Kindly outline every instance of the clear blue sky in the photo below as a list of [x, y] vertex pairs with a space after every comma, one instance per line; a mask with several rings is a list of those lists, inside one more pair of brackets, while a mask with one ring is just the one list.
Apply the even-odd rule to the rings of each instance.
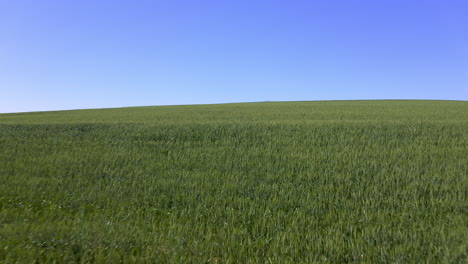
[[369, 99], [441, 99], [468, 100], [468, 1], [436, 0], [361, 0], [323, 1], [189, 0], [185, 1], [171, 0], [136, 1], [98, 0], [65, 1], [61, 0], [0, 0], [0, 112], [7, 112], [150, 105], [185, 104], [262, 101]]

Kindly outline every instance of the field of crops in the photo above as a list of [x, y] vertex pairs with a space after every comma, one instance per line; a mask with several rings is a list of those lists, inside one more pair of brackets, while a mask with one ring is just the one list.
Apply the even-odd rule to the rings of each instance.
[[43, 263], [103, 262], [192, 263], [468, 263], [468, 102], [446, 101], [331, 101], [327, 102], [280, 102], [185, 106], [169, 106], [8, 114], [0, 114], [0, 262]]

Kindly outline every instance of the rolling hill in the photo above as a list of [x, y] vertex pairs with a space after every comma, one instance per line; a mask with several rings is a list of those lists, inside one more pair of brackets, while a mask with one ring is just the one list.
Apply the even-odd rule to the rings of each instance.
[[212, 105], [169, 106], [0, 114], [0, 262], [83, 263], [90, 262], [243, 263], [467, 263], [468, 256], [468, 102], [456, 101], [346, 101], [245, 103]]

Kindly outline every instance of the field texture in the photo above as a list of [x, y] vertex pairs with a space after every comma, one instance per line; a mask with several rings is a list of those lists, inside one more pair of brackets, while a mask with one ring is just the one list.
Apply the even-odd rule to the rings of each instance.
[[335, 101], [331, 102], [300, 102], [148, 107], [13, 114], [0, 114], [0, 262], [13, 263], [133, 262], [162, 263], [468, 263], [468, 102], [442, 101]]

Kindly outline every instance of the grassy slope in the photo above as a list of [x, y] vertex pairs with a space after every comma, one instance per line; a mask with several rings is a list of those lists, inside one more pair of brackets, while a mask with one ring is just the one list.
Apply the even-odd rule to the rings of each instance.
[[149, 107], [12, 114], [0, 114], [0, 261], [79, 262], [154, 261], [180, 263], [261, 263], [270, 261], [274, 263], [417, 262], [463, 263], [468, 260], [468, 103], [451, 101], [336, 101], [332, 102], [299, 102]]

